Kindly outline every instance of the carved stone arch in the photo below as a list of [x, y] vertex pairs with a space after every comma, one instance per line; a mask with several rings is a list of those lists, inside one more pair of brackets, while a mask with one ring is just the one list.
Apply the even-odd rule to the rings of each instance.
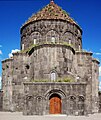
[[73, 34], [73, 33], [69, 31], [65, 31], [64, 35], [63, 33], [63, 38], [62, 38], [64, 42], [69, 43], [67, 44], [72, 44]]
[[27, 95], [23, 97], [24, 99], [25, 104], [27, 105], [28, 103], [28, 101], [33, 101], [33, 99], [34, 99], [32, 95]]
[[33, 98], [33, 96], [31, 95], [26, 95], [26, 100], [32, 100]]
[[70, 100], [76, 100], [76, 96], [75, 95], [71, 95], [67, 98]]
[[[63, 110], [64, 112], [65, 107], [64, 107], [66, 103], [65, 104], [66, 94], [63, 90], [56, 88], [58, 89], [52, 89], [47, 91], [44, 96], [45, 96], [46, 100], [46, 107], [49, 108], [47, 112], [47, 113], [54, 114], [59, 114], [64, 113]], [[63, 107], [64, 109], [62, 109]]]
[[[59, 34], [59, 31], [55, 29], [50, 29], [54, 31], [58, 34]], [[50, 30], [49, 29], [49, 31], [50, 31]]]
[[39, 31], [35, 31], [31, 33], [31, 38], [32, 44], [35, 44], [35, 41], [33, 40], [36, 40], [36, 44], [39, 44], [41, 42], [42, 36], [40, 32]]
[[29, 95], [27, 95], [26, 97], [25, 95], [25, 101], [27, 105], [29, 101], [33, 101], [33, 96]]
[[[55, 43], [59, 43], [59, 36], [58, 32], [52, 29], [48, 31], [46, 35], [46, 42], [50, 43], [54, 42]], [[54, 38], [54, 41], [52, 41], [52, 38]]]
[[51, 29], [47, 31], [46, 34], [46, 35], [50, 32], [54, 32], [59, 35], [59, 32], [55, 29]]
[[42, 96], [36, 96], [36, 100], [40, 100], [39, 101], [45, 98]]
[[73, 33], [71, 31], [67, 30], [62, 34], [64, 35], [66, 33], [71, 33], [73, 36]]
[[78, 98], [79, 101], [85, 101], [85, 97], [83, 95], [79, 95]]
[[62, 99], [66, 98], [66, 94], [63, 90], [57, 89], [52, 89], [54, 90], [49, 90], [44, 94], [46, 95], [44, 95], [46, 99], [49, 99], [52, 94], [58, 94], [61, 98]]

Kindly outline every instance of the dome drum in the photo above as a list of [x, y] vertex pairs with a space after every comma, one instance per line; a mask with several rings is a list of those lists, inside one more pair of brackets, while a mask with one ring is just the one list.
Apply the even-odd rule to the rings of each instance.
[[77, 50], [82, 48], [82, 37], [81, 39], [82, 34], [81, 30], [75, 25], [72, 24], [66, 21], [60, 20], [39, 20], [27, 25], [21, 29], [21, 49], [24, 48], [22, 49], [26, 49], [28, 48], [34, 44], [40, 45], [41, 44], [50, 43], [48, 44], [52, 43], [56, 43], [54, 44], [58, 43], [69, 44], [71, 45]]

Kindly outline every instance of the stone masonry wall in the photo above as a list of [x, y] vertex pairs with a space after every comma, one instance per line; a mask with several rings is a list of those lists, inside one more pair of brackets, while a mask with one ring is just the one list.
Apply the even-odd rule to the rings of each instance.
[[8, 59], [2, 62], [2, 67], [3, 71], [2, 73], [3, 89], [3, 108], [4, 110], [13, 111], [22, 111], [23, 101], [23, 82], [27, 82], [29, 73], [28, 72], [29, 69], [27, 69], [28, 62], [27, 57], [27, 55], [23, 53], [14, 53], [13, 58]]
[[[59, 94], [62, 100], [62, 113], [65, 114], [81, 115], [87, 113], [98, 112], [98, 104], [99, 106], [98, 99], [98, 67], [99, 62], [92, 58], [92, 53], [88, 52], [84, 52], [82, 49], [82, 31], [78, 25], [73, 24], [69, 21], [61, 20], [55, 19], [57, 20], [47, 20], [38, 20], [24, 25], [21, 29], [21, 51], [13, 54], [13, 57], [2, 61], [2, 78], [3, 84], [2, 82], [3, 98], [3, 110], [8, 111], [20, 111], [25, 110], [22, 112], [26, 115], [36, 115], [49, 114], [49, 97], [53, 94]], [[71, 78], [70, 84], [60, 80], [62, 80], [66, 78]], [[41, 81], [43, 83], [34, 83]], [[31, 82], [33, 83], [26, 83]]]
[[98, 94], [99, 90], [99, 80], [98, 82], [99, 76], [99, 61], [98, 61], [95, 59], [93, 59], [92, 62], [92, 112], [94, 112], [94, 113], [99, 111], [99, 98]]
[[99, 111], [101, 114], [101, 90], [99, 93]]
[[86, 82], [87, 83], [86, 92], [86, 98], [87, 110], [90, 114], [92, 111], [92, 53], [86, 52], [82, 52], [78, 51], [80, 52], [76, 52], [77, 65], [76, 69], [77, 73], [78, 77], [77, 75], [78, 82], [83, 81], [81, 82]]
[[31, 61], [31, 65], [30, 74], [31, 80], [42, 80], [42, 79], [47, 81], [51, 81], [52, 83], [51, 78], [51, 74], [53, 71], [56, 75], [56, 80], [62, 79], [68, 77], [66, 78], [70, 77], [73, 78], [74, 82], [75, 81], [75, 77], [74, 73], [75, 74], [73, 66], [73, 57], [75, 53], [73, 49], [69, 46], [63, 45], [53, 45], [48, 44], [34, 48], [33, 49], [31, 52], [32, 52], [30, 56]]
[[23, 105], [23, 91], [24, 93], [23, 88], [23, 82], [27, 82], [28, 78], [28, 75], [26, 71], [26, 66], [28, 62], [27, 57], [27, 55], [22, 53], [16, 53], [15, 55], [14, 53], [13, 60], [13, 75], [12, 88], [13, 86], [12, 97], [13, 106], [12, 110], [15, 111], [22, 111]]
[[[21, 49], [27, 49], [29, 47], [34, 44], [34, 40], [36, 40], [36, 44], [50, 43], [51, 43], [52, 40], [50, 39], [54, 38], [55, 39], [55, 43], [59, 43], [70, 44], [77, 50], [81, 49], [82, 47], [82, 41], [81, 34], [82, 34], [80, 29], [76, 26], [69, 23], [65, 21], [57, 20], [40, 20], [42, 21], [37, 21], [32, 23], [27, 26], [23, 27], [23, 29], [21, 29], [21, 45]], [[24, 48], [22, 48], [23, 44], [24, 46]]]
[[13, 78], [12, 74], [13, 76], [12, 71], [13, 71], [12, 67], [12, 63], [13, 59], [7, 59], [3, 61], [2, 64], [2, 71], [3, 69], [2, 74], [2, 83], [3, 97], [3, 110], [9, 111], [10, 109], [11, 107], [12, 109], [12, 79], [13, 81], [12, 76]]
[[3, 91], [0, 91], [0, 111], [4, 110], [3, 109]]
[[84, 83], [24, 83], [24, 90], [25, 94], [24, 101], [24, 105], [23, 114], [26, 115], [42, 115], [49, 114], [49, 99], [53, 94], [57, 94], [61, 97], [62, 107], [62, 114], [73, 115], [82, 115], [87, 114], [86, 107], [86, 101], [85, 103], [86, 95], [86, 84]]

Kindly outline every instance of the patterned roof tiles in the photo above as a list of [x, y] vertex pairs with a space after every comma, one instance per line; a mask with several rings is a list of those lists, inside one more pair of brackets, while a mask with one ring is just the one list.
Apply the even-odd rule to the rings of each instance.
[[55, 4], [53, 0], [51, 0], [50, 4], [49, 4], [46, 6], [41, 10], [37, 13], [33, 15], [29, 18], [27, 22], [25, 22], [25, 24], [23, 26], [32, 22], [39, 20], [47, 20], [52, 19], [57, 20], [55, 19], [65, 20], [73, 24], [77, 24], [76, 25], [78, 24], [68, 15], [68, 13], [56, 4]]

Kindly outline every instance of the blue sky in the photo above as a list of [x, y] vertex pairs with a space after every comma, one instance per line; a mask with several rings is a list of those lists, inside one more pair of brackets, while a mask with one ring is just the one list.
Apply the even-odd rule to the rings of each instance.
[[[19, 0], [3, 1], [1, 0], [0, 3], [0, 75], [1, 77], [2, 70], [1, 61], [9, 57], [9, 53], [11, 53], [11, 51], [16, 49], [20, 49], [20, 28], [25, 21], [34, 13], [38, 12], [39, 10], [50, 2], [50, 0], [22, 0], [24, 1]], [[101, 41], [100, 43], [101, 37], [101, 1], [99, 0], [58, 0], [54, 0], [56, 4], [57, 4], [60, 6], [69, 13], [72, 18], [80, 25], [83, 31], [83, 37], [82, 35], [83, 45], [83, 49], [85, 49], [94, 53], [94, 57], [99, 59], [100, 62], [101, 60]], [[101, 72], [101, 68], [100, 66], [100, 70]], [[100, 78], [101, 80], [101, 77]]]

